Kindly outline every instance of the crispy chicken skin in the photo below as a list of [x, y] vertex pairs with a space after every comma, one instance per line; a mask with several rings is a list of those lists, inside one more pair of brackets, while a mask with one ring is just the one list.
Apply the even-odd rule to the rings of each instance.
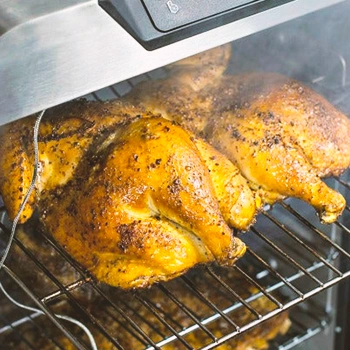
[[[147, 109], [161, 113], [165, 118], [176, 121], [186, 128], [205, 139], [226, 156], [236, 165], [249, 182], [251, 187], [264, 202], [271, 203], [287, 196], [297, 197], [314, 206], [323, 222], [328, 223], [334, 222], [344, 209], [345, 203], [343, 196], [331, 189], [320, 178], [339, 174], [350, 165], [350, 123], [347, 117], [337, 110], [321, 96], [299, 82], [284, 76], [272, 73], [253, 73], [234, 76], [224, 75], [212, 76], [213, 79], [203, 79], [200, 54], [196, 63], [195, 57], [178, 64], [176, 69], [171, 67], [170, 78], [159, 81], [141, 83], [125, 99], [142, 105]], [[229, 49], [226, 45], [222, 51], [213, 51], [212, 64], [219, 66], [221, 72]], [[199, 77], [201, 83], [199, 89], [195, 83]], [[181, 66], [186, 68], [181, 72]]]
[[[47, 111], [40, 127], [39, 139], [40, 165], [39, 179], [36, 184], [36, 189], [38, 196], [43, 190], [48, 191], [54, 190], [58, 186], [66, 184], [72, 177], [79, 162], [97, 135], [102, 135], [110, 128], [123, 121], [141, 113], [146, 117], [151, 115], [142, 109], [118, 102], [110, 103], [98, 103], [81, 100], [66, 104]], [[9, 217], [13, 220], [19, 209], [33, 176], [34, 151], [33, 146], [33, 134], [34, 118], [30, 117], [7, 125], [0, 129], [1, 150], [0, 155], [0, 193], [3, 198]], [[35, 208], [35, 194], [33, 193], [23, 211], [19, 223], [25, 223], [31, 216]]]
[[262, 205], [260, 197], [255, 197], [249, 187], [247, 182], [235, 165], [224, 156], [207, 143], [200, 138], [196, 138], [192, 137], [210, 173], [213, 184], [216, 197], [219, 203], [220, 210], [225, 220], [231, 227], [244, 231], [248, 229], [255, 220], [255, 215], [257, 211]]
[[[39, 144], [41, 168], [36, 188], [39, 194], [44, 190], [49, 191], [65, 184], [72, 179], [78, 164], [89, 148], [94, 146], [94, 140], [102, 138], [119, 124], [142, 114], [143, 118], [153, 117], [154, 114], [120, 101], [106, 102], [91, 102], [80, 100], [47, 111], [40, 127]], [[31, 182], [33, 171], [33, 147], [32, 143], [33, 123], [33, 118], [29, 118], [7, 125], [1, 130], [0, 137], [3, 151], [0, 155], [0, 191], [11, 219], [15, 217], [24, 198], [26, 190]], [[231, 227], [241, 230], [246, 230], [253, 221], [256, 211], [255, 200], [246, 181], [235, 166], [228, 159], [202, 140], [190, 134], [192, 141], [198, 149], [205, 164], [208, 168], [221, 211], [225, 219]], [[33, 193], [21, 216], [20, 222], [24, 223], [32, 214], [35, 207], [35, 199]], [[92, 148], [90, 156], [94, 157]]]
[[[131, 121], [128, 125], [118, 126], [95, 150], [93, 158], [81, 163], [73, 182], [59, 193], [51, 193], [40, 206], [45, 208], [42, 219], [49, 231], [54, 233], [55, 238], [80, 262], [85, 266], [101, 281], [124, 288], [145, 286], [157, 281], [164, 280], [177, 276], [196, 264], [216, 260], [223, 264], [231, 264], [245, 252], [244, 244], [235, 238], [221, 215], [211, 183], [209, 173], [190, 137], [184, 130], [163, 119], [157, 118], [148, 118]], [[58, 208], [63, 215], [57, 215]]]
[[[267, 202], [272, 202], [279, 196], [290, 196], [302, 199], [315, 207], [324, 223], [333, 223], [342, 212], [345, 206], [345, 200], [342, 195], [328, 187], [320, 178], [331, 175], [338, 175], [350, 165], [350, 124], [347, 118], [339, 112], [325, 100], [305, 86], [295, 81], [279, 75], [260, 73], [236, 76], [235, 81], [227, 79], [222, 82], [226, 89], [220, 89], [223, 99], [214, 107], [219, 110], [218, 117], [209, 123], [206, 130], [207, 137], [214, 146], [236, 163], [242, 173], [250, 182], [252, 188], [260, 191]], [[231, 93], [235, 90], [236, 94], [233, 105], [229, 103]]]
[[[123, 288], [143, 287], [158, 281], [172, 279], [197, 264], [216, 261], [224, 265], [232, 265], [245, 251], [245, 245], [233, 235], [227, 223], [240, 228], [250, 224], [255, 214], [255, 201], [246, 182], [232, 163], [211, 147], [174, 123], [119, 102], [107, 103], [79, 101], [49, 112], [40, 127], [39, 146], [40, 170], [35, 192], [21, 219], [23, 223], [31, 216], [34, 209], [38, 208], [40, 219], [44, 226], [71, 255], [101, 281]], [[8, 143], [0, 158], [0, 190], [12, 220], [27, 188], [23, 183], [23, 192], [15, 192], [18, 182], [8, 182], [8, 172], [14, 178], [32, 178], [32, 130], [34, 119], [30, 118], [24, 122], [17, 122], [8, 126], [2, 135], [2, 141]], [[26, 160], [19, 167], [14, 159], [17, 155]], [[7, 138], [11, 134], [11, 146]]]

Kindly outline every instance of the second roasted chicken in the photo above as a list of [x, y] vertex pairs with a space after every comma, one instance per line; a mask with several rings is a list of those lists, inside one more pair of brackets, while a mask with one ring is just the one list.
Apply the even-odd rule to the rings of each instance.
[[153, 111], [161, 113], [165, 118], [179, 122], [181, 125], [204, 138], [233, 162], [239, 169], [249, 182], [252, 189], [268, 204], [288, 196], [297, 197], [314, 206], [323, 222], [328, 223], [334, 222], [344, 209], [345, 201], [342, 195], [328, 187], [320, 178], [327, 176], [338, 175], [350, 165], [350, 120], [322, 97], [304, 85], [287, 77], [271, 73], [253, 73], [234, 76], [222, 75], [227, 64], [230, 48], [226, 46], [185, 60], [170, 67], [170, 77], [164, 80], [140, 83], [125, 99], [138, 103]]

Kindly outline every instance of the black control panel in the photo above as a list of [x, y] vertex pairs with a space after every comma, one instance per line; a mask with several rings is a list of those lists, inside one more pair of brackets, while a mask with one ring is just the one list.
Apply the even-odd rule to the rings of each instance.
[[258, 1], [244, 0], [226, 0], [216, 1], [194, 0], [191, 1], [187, 0], [143, 0], [148, 12], [156, 27], [161, 31], [169, 31], [204, 19], [236, 8], [245, 4], [257, 2]]
[[99, 4], [137, 40], [148, 50], [152, 50], [186, 38], [217, 27], [274, 7], [296, 0], [202, 0], [99, 0]]

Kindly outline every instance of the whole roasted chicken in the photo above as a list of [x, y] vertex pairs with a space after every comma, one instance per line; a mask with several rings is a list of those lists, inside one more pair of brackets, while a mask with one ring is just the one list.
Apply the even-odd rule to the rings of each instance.
[[325, 176], [338, 175], [350, 165], [350, 123], [347, 117], [340, 112], [322, 97], [301, 83], [282, 75], [270, 73], [253, 73], [234, 76], [222, 75], [228, 62], [230, 47], [224, 46], [180, 62], [169, 67], [170, 77], [164, 80], [140, 83], [125, 99], [141, 104], [150, 110], [161, 113], [165, 118], [176, 121], [196, 134], [204, 138], [233, 162], [247, 179], [251, 187], [262, 198], [263, 202], [272, 203], [287, 196], [297, 197], [314, 206], [323, 222], [328, 223], [334, 222], [344, 209], [345, 203], [343, 196], [330, 188], [320, 179]]
[[[21, 222], [28, 220], [36, 208], [44, 226], [71, 255], [101, 281], [124, 288], [141, 287], [158, 281], [172, 279], [197, 264], [216, 261], [224, 265], [232, 265], [245, 251], [245, 246], [232, 232], [229, 226], [241, 229], [249, 226], [255, 214], [255, 200], [245, 180], [233, 164], [210, 146], [174, 123], [121, 102], [106, 103], [79, 101], [48, 111], [40, 127], [39, 140], [39, 155], [40, 167], [36, 188], [22, 214]], [[0, 178], [0, 192], [12, 220], [16, 214], [33, 175], [33, 117], [5, 126], [1, 133]]]

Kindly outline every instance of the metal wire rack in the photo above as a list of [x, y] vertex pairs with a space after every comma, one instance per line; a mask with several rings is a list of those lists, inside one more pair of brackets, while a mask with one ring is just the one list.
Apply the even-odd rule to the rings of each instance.
[[[340, 282], [350, 275], [350, 208], [348, 204], [340, 220], [331, 225], [321, 225], [313, 209], [298, 200], [288, 199], [271, 207], [266, 207], [251, 230], [241, 236], [249, 248], [246, 254], [233, 268], [225, 269], [214, 266], [196, 268], [184, 276], [172, 281], [154, 286], [150, 289], [125, 292], [98, 283], [83, 269], [33, 221], [17, 232], [12, 253], [0, 275], [0, 279], [11, 296], [25, 305], [32, 305], [43, 311], [45, 316], [37, 312], [29, 312], [9, 303], [5, 298], [0, 297], [0, 344], [6, 344], [6, 348], [27, 349], [68, 349], [72, 344], [80, 349], [89, 349], [88, 337], [81, 329], [58, 318], [57, 314], [70, 315], [87, 326], [103, 349], [210, 349], [223, 345], [222, 349], [236, 349], [238, 342], [245, 344], [261, 338], [274, 338], [279, 331], [284, 332], [292, 322], [288, 337], [281, 336], [269, 344], [272, 349], [289, 349], [320, 331], [328, 325], [330, 315], [312, 305], [308, 310], [306, 306], [313, 296]], [[87, 98], [103, 100], [124, 94], [141, 80], [161, 78], [165, 74], [162, 69], [93, 93]], [[340, 177], [327, 180], [329, 185], [342, 193], [350, 203], [350, 171]], [[312, 74], [306, 79], [320, 90], [330, 86], [327, 75], [316, 76]], [[0, 248], [9, 232], [5, 209], [1, 207]], [[341, 58], [332, 53], [343, 71], [337, 85], [329, 94], [346, 86], [345, 71]], [[297, 305], [298, 312], [303, 314], [303, 322], [297, 313], [288, 314], [288, 310]], [[304, 322], [307, 317], [313, 322]], [[344, 99], [340, 99], [337, 103], [341, 104]]]
[[[295, 201], [287, 200], [262, 213], [254, 227], [241, 237], [249, 246], [247, 254], [231, 269], [221, 269], [214, 266], [197, 269], [174, 281], [157, 285], [150, 289], [126, 293], [100, 284], [95, 281], [43, 232], [37, 229], [33, 232], [44, 245], [38, 249], [20, 234], [15, 238], [14, 258], [10, 259], [2, 273], [1, 280], [7, 275], [7, 288], [11, 295], [30, 305], [35, 305], [45, 312], [46, 316], [79, 348], [89, 348], [86, 337], [76, 328], [63, 323], [54, 314], [61, 313], [73, 315], [87, 326], [102, 341], [119, 349], [127, 349], [131, 338], [135, 344], [130, 348], [164, 348], [168, 345], [189, 349], [195, 348], [200, 338], [201, 349], [211, 349], [267, 320], [274, 320], [274, 316], [283, 315], [284, 311], [337, 283], [350, 275], [350, 252], [342, 249], [341, 242], [349, 236], [350, 210], [349, 205], [339, 221], [329, 226], [321, 225], [311, 209]], [[39, 333], [59, 348], [66, 349], [61, 336], [45, 329], [44, 317], [36, 313], [27, 312], [13, 307], [10, 312], [1, 313], [0, 338], [14, 332], [29, 348], [36, 348], [31, 333]], [[333, 181], [333, 185], [343, 192], [350, 200], [350, 182], [348, 173]], [[4, 223], [0, 225], [4, 233], [9, 232]], [[91, 306], [91, 302], [98, 304], [97, 308]], [[48, 256], [54, 263], [48, 263]], [[62, 267], [57, 272], [57, 265]], [[36, 283], [39, 277], [41, 284]]]

